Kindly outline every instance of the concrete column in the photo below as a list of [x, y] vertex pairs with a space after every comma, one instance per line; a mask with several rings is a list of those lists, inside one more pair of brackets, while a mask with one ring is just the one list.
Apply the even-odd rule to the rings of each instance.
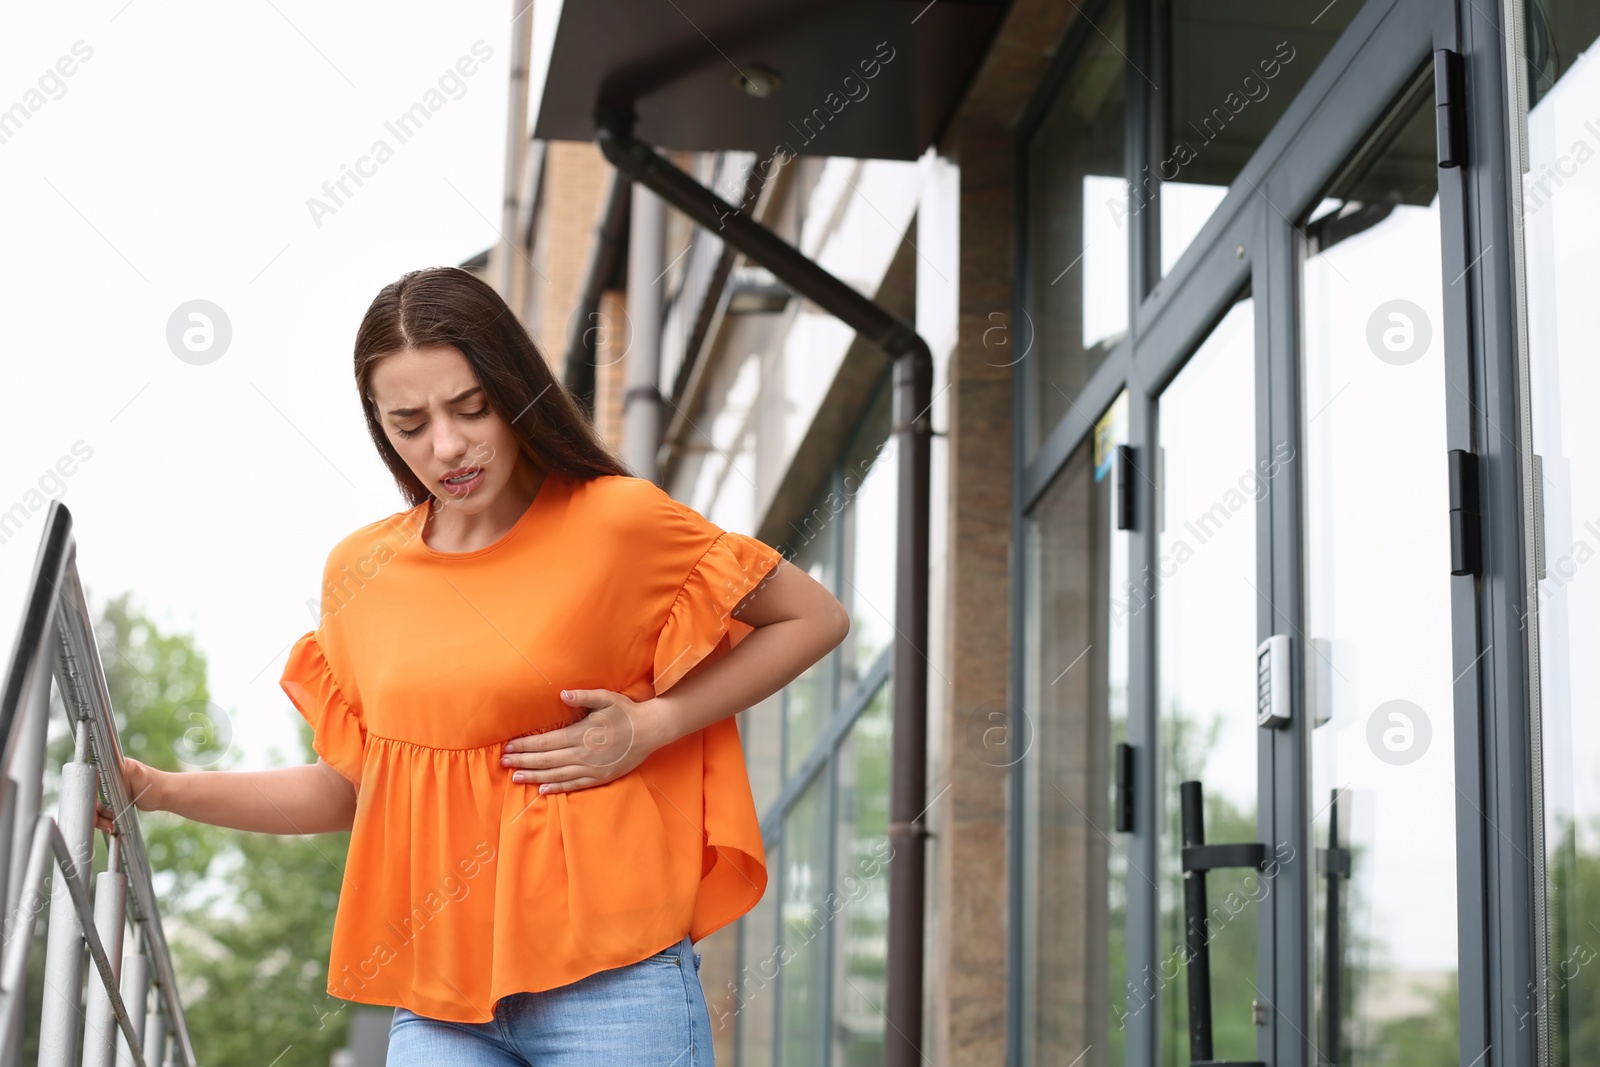
[[1012, 636], [1007, 596], [996, 594], [1010, 586], [1012, 389], [1009, 347], [996, 350], [996, 323], [1009, 323], [1012, 302], [1010, 133], [1002, 126], [985, 123], [965, 125], [959, 132], [959, 317], [955, 347], [949, 359], [947, 485], [948, 559], [943, 638], [949, 681], [929, 793], [949, 789], [930, 810], [936, 845], [933, 876], [939, 900], [933, 960], [932, 1045], [938, 1067], [976, 1067], [1005, 1062], [1009, 763], [1020, 754], [1005, 743], [1003, 714], [1016, 698], [1007, 691]]

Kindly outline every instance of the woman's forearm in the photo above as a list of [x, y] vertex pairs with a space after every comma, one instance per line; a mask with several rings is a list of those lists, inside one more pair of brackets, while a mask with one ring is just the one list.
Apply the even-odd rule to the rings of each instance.
[[664, 721], [667, 741], [680, 738], [760, 702], [789, 683], [841, 641], [835, 630], [810, 619], [794, 619], [763, 625], [746, 635], [739, 644], [713, 663], [707, 664], [685, 676], [679, 683], [651, 702]]
[[246, 831], [279, 834], [311, 834], [351, 829], [354, 819], [356, 794], [353, 784], [323, 762], [259, 771], [216, 771], [168, 772], [151, 769], [148, 795], [135, 801], [140, 808], [166, 810], [195, 821]]

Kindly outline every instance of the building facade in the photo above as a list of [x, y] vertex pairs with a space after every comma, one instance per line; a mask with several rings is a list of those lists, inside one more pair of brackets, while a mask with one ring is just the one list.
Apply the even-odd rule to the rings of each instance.
[[[1600, 393], [1582, 314], [1600, 258], [1599, 9], [1578, 0], [1356, 0], [1208, 5], [1186, 0], [977, 3], [992, 17], [924, 153], [843, 151], [846, 118], [884, 107], [943, 54], [913, 6], [863, 4], [858, 38], [833, 34], [850, 73], [786, 142], [657, 145], [683, 174], [915, 328], [933, 357], [928, 411], [895, 412], [892, 360], [722, 233], [626, 191], [594, 143], [540, 138], [520, 168], [518, 230], [484, 263], [619, 453], [721, 526], [760, 536], [835, 592], [854, 620], [844, 646], [738, 721], [768, 850], [769, 885], [758, 907], [698, 945], [722, 1063], [746, 1066], [898, 1063], [888, 1008], [892, 785], [900, 426], [911, 415], [931, 424], [928, 555], [926, 870], [921, 1035], [897, 1035], [933, 1065], [1580, 1064], [1600, 1062], [1600, 682], [1590, 651], [1600, 626], [1600, 429], [1581, 413]], [[709, 1], [682, 8], [707, 56], [667, 49], [636, 104], [674, 97], [672, 71], [728, 63], [742, 92], [804, 117], [809, 101], [784, 100], [799, 71], [766, 65], [771, 38]], [[533, 36], [534, 67], [587, 42], [559, 4]], [[534, 77], [528, 110], [538, 134], [569, 84]], [[616, 19], [647, 17], [626, 0], [606, 0]]]

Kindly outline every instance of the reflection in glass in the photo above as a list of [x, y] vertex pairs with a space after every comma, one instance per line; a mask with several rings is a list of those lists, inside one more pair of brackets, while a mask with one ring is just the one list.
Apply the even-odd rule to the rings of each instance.
[[[833, 683], [838, 657], [836, 650], [810, 666], [783, 690], [783, 722], [784, 778], [792, 775], [820, 737], [823, 725], [831, 711]], [[815, 511], [821, 524], [798, 548], [790, 562], [804, 570], [814, 579], [831, 590], [836, 589], [837, 573], [835, 515], [827, 511], [826, 499]]]
[[[1129, 1010], [1160, 1010], [1160, 1063], [1167, 1067], [1187, 1066], [1190, 1058], [1179, 783], [1195, 779], [1203, 784], [1206, 841], [1216, 844], [1260, 841], [1257, 818], [1257, 727], [1255, 722], [1257, 621], [1256, 513], [1279, 466], [1258, 467], [1255, 438], [1254, 303], [1248, 296], [1235, 302], [1160, 397], [1158, 421], [1159, 558], [1156, 572], [1132, 583], [1129, 611], [1158, 610], [1158, 801], [1161, 806], [1159, 952], [1156, 973], [1130, 976]], [[1214, 1058], [1254, 1061], [1257, 1031], [1252, 1015], [1257, 975], [1256, 907], [1275, 888], [1266, 875], [1226, 868], [1208, 874], [1208, 919]]]
[[1057, 91], [1027, 150], [1028, 269], [1023, 321], [1015, 325], [1016, 336], [1007, 346], [991, 345], [991, 362], [1020, 358], [1020, 369], [1030, 377], [1029, 400], [1024, 412], [1028, 457], [1032, 455], [1127, 327], [1127, 196], [1124, 152], [1125, 78], [1122, 3], [1118, 0], [1096, 19], [1099, 32], [1086, 32], [1070, 73]]
[[878, 388], [874, 402], [842, 458], [841, 493], [844, 504], [840, 518], [843, 544], [842, 587], [837, 594], [851, 614], [851, 630], [840, 650], [839, 701], [850, 699], [861, 679], [892, 641], [896, 570], [897, 476], [896, 443], [891, 434], [892, 394], [887, 376]]
[[[740, 963], [733, 996], [740, 1065], [744, 1067], [771, 1067], [773, 1060], [777, 986], [781, 957], [777, 944], [778, 877], [769, 876], [768, 884], [760, 902], [739, 921], [741, 942]], [[778, 853], [774, 849], [767, 858], [775, 875]], [[722, 1020], [713, 1016], [714, 1025], [722, 1026]]]
[[[1030, 1067], [1079, 1062], [1084, 1067], [1121, 1067], [1125, 1058], [1126, 1016], [1127, 837], [1113, 829], [1111, 765], [1114, 746], [1125, 739], [1128, 614], [1123, 593], [1127, 572], [1127, 536], [1115, 531], [1116, 445], [1126, 441], [1127, 397], [1123, 394], [1068, 460], [1030, 516], [1026, 530], [1028, 616], [1024, 631], [1027, 687], [1023, 712], [1006, 745], [985, 745], [971, 738], [971, 753], [1001, 768], [1023, 758], [1023, 838], [1023, 1062]], [[1005, 709], [995, 708], [999, 726]]]
[[1458, 1062], [1457, 936], [1451, 622], [1441, 261], [1431, 73], [1425, 72], [1349, 163], [1307, 225], [1302, 279], [1306, 672], [1312, 771], [1312, 838], [1319, 849], [1334, 844], [1345, 856], [1321, 865], [1315, 890], [1314, 971], [1319, 1062], [1338, 1064], [1396, 1063], [1432, 1067]]
[[783, 695], [781, 690], [738, 715], [737, 724], [741, 738], [756, 812], [763, 816], [777, 798], [781, 787], [780, 758], [783, 725], [782, 721]]
[[1536, 485], [1528, 486], [1543, 536], [1528, 589], [1530, 631], [1538, 636], [1534, 701], [1541, 733], [1544, 847], [1544, 932], [1537, 997], [1523, 997], [1516, 1014], [1536, 1027], [1545, 1064], [1555, 1067], [1600, 1063], [1600, 718], [1600, 660], [1587, 652], [1600, 647], [1600, 423], [1592, 411], [1600, 390], [1600, 364], [1594, 359], [1594, 298], [1600, 290], [1600, 268], [1593, 251], [1600, 239], [1600, 149], [1594, 116], [1600, 115], [1600, 62], [1592, 45], [1600, 33], [1600, 5], [1574, 0], [1525, 3], [1526, 76], [1531, 107], [1526, 125], [1529, 168], [1522, 178], [1522, 253], [1526, 283], [1526, 353]]
[[886, 683], [876, 692], [869, 706], [863, 711], [838, 749], [836, 867], [835, 965], [831, 1063], [836, 1067], [866, 1067], [883, 1062], [888, 910], [888, 823], [891, 723], [891, 687]]
[[823, 1053], [825, 1040], [826, 939], [828, 928], [828, 865], [827, 774], [818, 774], [784, 818], [782, 851], [781, 930], [782, 947], [779, 956], [779, 1021], [780, 1037], [778, 1067], [815, 1067]]
[[1292, 4], [1262, 0], [1235, 0], [1224, 5], [1203, 0], [1158, 0], [1158, 23], [1168, 60], [1155, 97], [1160, 103], [1158, 144], [1150, 172], [1133, 184], [1134, 213], [1153, 195], [1160, 195], [1161, 273], [1165, 276], [1198, 233], [1239, 173], [1359, 9], [1359, 2]]

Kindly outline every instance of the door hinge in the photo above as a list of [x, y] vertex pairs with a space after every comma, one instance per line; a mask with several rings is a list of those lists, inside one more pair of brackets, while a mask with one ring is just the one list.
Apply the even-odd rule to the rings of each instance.
[[1134, 831], [1134, 749], [1129, 743], [1123, 742], [1117, 744], [1115, 751], [1115, 831], [1129, 833]]
[[1451, 574], [1456, 576], [1481, 574], [1481, 539], [1478, 458], [1474, 453], [1459, 449], [1449, 450], [1449, 514], [1451, 557]]
[[1433, 53], [1436, 108], [1436, 130], [1438, 165], [1441, 169], [1464, 166], [1466, 150], [1466, 101], [1464, 64], [1462, 55], [1449, 49], [1438, 49]]
[[1135, 488], [1134, 477], [1134, 447], [1129, 445], [1117, 445], [1116, 449], [1117, 469], [1117, 496], [1116, 529], [1121, 530], [1132, 530], [1134, 525]]

